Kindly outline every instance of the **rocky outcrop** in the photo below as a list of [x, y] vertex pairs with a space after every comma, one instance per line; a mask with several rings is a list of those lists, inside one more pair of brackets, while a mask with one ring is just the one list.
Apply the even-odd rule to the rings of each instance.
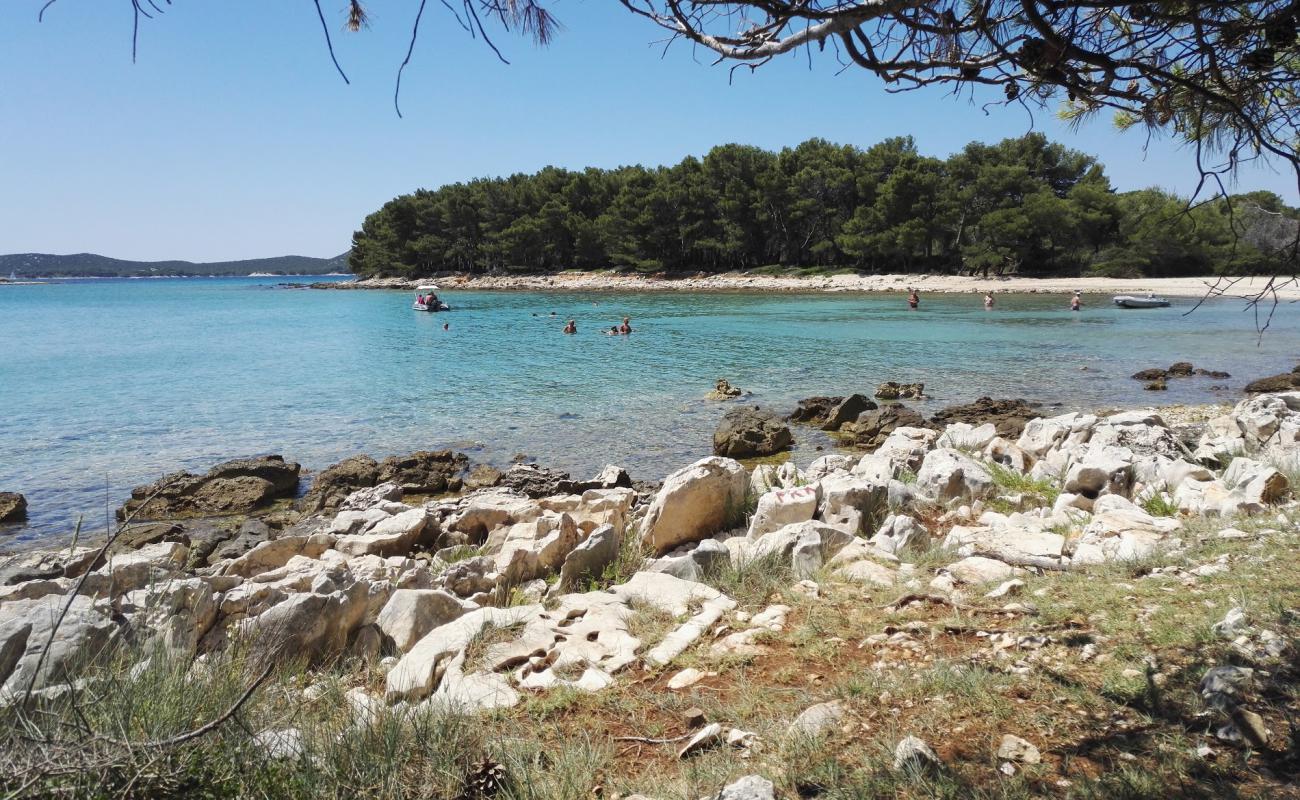
[[715, 455], [731, 458], [748, 458], [770, 455], [789, 449], [794, 441], [789, 427], [772, 414], [757, 408], [744, 407], [730, 410], [724, 415], [713, 436], [713, 448]]
[[257, 458], [228, 461], [214, 467], [201, 477], [187, 472], [173, 473], [151, 484], [133, 489], [131, 499], [116, 512], [119, 520], [130, 518], [141, 520], [172, 519], [201, 516], [249, 513], [267, 505], [276, 499], [294, 496], [298, 486], [300, 468], [297, 463], [287, 462], [279, 455], [271, 455]]
[[1165, 368], [1152, 368], [1141, 370], [1130, 377], [1135, 380], [1148, 382], [1144, 388], [1151, 389], [1163, 389], [1168, 378], [1185, 378], [1195, 376], [1202, 376], [1214, 379], [1226, 379], [1232, 377], [1229, 373], [1217, 370], [1210, 370], [1195, 367], [1192, 362], [1176, 362]]
[[1300, 364], [1290, 372], [1284, 373], [1255, 380], [1245, 385], [1244, 392], [1252, 394], [1282, 392], [1289, 392], [1300, 388]]
[[888, 381], [878, 385], [874, 395], [878, 399], [890, 400], [909, 399], [925, 399], [924, 383], [900, 383], [892, 381]]
[[813, 425], [820, 425], [825, 422], [831, 409], [843, 402], [845, 398], [841, 396], [814, 396], [799, 400], [796, 409], [786, 417], [786, 421], [806, 423]]
[[309, 490], [300, 501], [299, 506], [307, 514], [336, 510], [344, 499], [358, 490], [386, 483], [394, 483], [406, 494], [431, 495], [457, 491], [462, 488], [469, 465], [469, 459], [463, 454], [447, 450], [437, 451], [419, 451], [406, 455], [390, 457], [381, 462], [364, 455], [350, 457], [323, 470], [315, 477]]
[[840, 431], [853, 445], [873, 451], [880, 447], [891, 433], [898, 427], [928, 428], [930, 424], [915, 410], [898, 404], [892, 404], [861, 414], [856, 421], [842, 425]]
[[971, 403], [944, 408], [932, 416], [931, 422], [940, 426], [950, 425], [954, 423], [967, 423], [972, 425], [993, 424], [997, 435], [1009, 438], [1018, 437], [1029, 420], [1040, 415], [1032, 404], [1022, 399], [994, 399], [986, 396], [979, 398]]
[[714, 389], [706, 395], [706, 399], [720, 401], [732, 399], [741, 396], [743, 392], [740, 388], [732, 386], [726, 378], [719, 378], [716, 382]]
[[13, 492], [0, 492], [0, 524], [21, 522], [25, 520], [27, 515], [27, 500], [22, 494]]

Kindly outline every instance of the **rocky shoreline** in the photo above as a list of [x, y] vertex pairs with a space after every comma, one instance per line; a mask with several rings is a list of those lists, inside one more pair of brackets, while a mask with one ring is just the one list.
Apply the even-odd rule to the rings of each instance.
[[[382, 678], [348, 690], [345, 703], [358, 720], [379, 710], [468, 714], [505, 709], [552, 692], [601, 693], [662, 670], [679, 689], [702, 679], [690, 653], [726, 658], [760, 658], [792, 609], [778, 601], [746, 607], [717, 576], [763, 564], [788, 577], [784, 589], [812, 603], [830, 585], [856, 585], [899, 593], [898, 605], [940, 603], [960, 608], [987, 597], [1002, 615], [1028, 614], [1026, 603], [1010, 598], [1029, 575], [1066, 575], [1110, 564], [1147, 561], [1181, 551], [1198, 520], [1224, 520], [1223, 538], [1237, 536], [1236, 521], [1258, 518], [1292, 533], [1300, 519], [1300, 391], [1255, 396], [1205, 420], [1177, 423], [1150, 411], [1044, 416], [1022, 403], [984, 399], [934, 420], [922, 420], [855, 395], [806, 404], [791, 424], [836, 428], [858, 447], [804, 463], [746, 465], [720, 454], [685, 465], [656, 486], [638, 485], [614, 465], [586, 482], [530, 464], [488, 471], [447, 450], [376, 461], [362, 455], [329, 468], [291, 508], [300, 467], [277, 456], [228, 462], [201, 476], [178, 474], [137, 490], [118, 513], [123, 525], [109, 542], [16, 554], [0, 562], [0, 679], [2, 703], [53, 703], [96, 681], [94, 668], [122, 652], [179, 659], [194, 671], [240, 647], [259, 663], [365, 664]], [[682, 738], [679, 759], [716, 747], [752, 747], [754, 733], [714, 722]], [[1229, 692], [1218, 707], [1223, 725], [1261, 747], [1241, 699]], [[897, 758], [929, 760], [927, 743], [903, 740]], [[782, 446], [769, 418], [754, 423], [774, 450]], [[653, 636], [636, 620], [648, 613], [664, 622]], [[221, 514], [240, 514], [237, 528], [212, 523]], [[917, 557], [943, 554], [934, 567], [918, 567]], [[720, 453], [734, 449], [724, 435], [713, 443]], [[821, 729], [820, 711], [805, 724]]]
[[[1078, 290], [1084, 293], [1085, 305], [1110, 304], [1109, 294], [1154, 294], [1175, 297], [1198, 298], [1219, 290], [1224, 298], [1249, 297], [1266, 289], [1265, 278], [1243, 278], [1230, 285], [1216, 276], [1130, 279], [1083, 277], [1070, 278], [978, 277], [925, 274], [893, 274], [879, 275], [833, 274], [813, 276], [768, 275], [737, 272], [717, 274], [645, 275], [595, 271], [529, 275], [476, 275], [454, 274], [423, 279], [379, 278], [307, 284], [281, 284], [288, 287], [339, 290], [391, 290], [414, 291], [416, 287], [434, 281], [445, 291], [579, 291], [602, 292], [680, 291], [691, 292], [781, 292], [800, 293], [829, 292], [899, 293], [914, 287], [922, 293], [1040, 293], [1069, 295]], [[1290, 283], [1277, 287], [1278, 300], [1300, 300], [1300, 284]]]

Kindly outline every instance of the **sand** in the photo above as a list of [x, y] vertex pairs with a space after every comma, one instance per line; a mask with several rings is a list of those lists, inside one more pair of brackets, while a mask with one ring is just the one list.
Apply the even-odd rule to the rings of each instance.
[[[1209, 294], [1232, 298], [1253, 298], [1265, 292], [1265, 299], [1300, 300], [1300, 280], [1279, 278], [1270, 290], [1267, 278], [1239, 278], [1195, 277], [1124, 279], [1101, 278], [985, 278], [945, 275], [834, 275], [810, 277], [756, 275], [736, 272], [675, 278], [652, 277], [601, 272], [566, 272], [549, 275], [481, 276], [454, 276], [435, 279], [443, 290], [666, 291], [890, 292], [904, 292], [912, 286], [922, 293], [1043, 293], [1067, 296], [1078, 290], [1087, 298], [1120, 294], [1152, 294], [1169, 297], [1201, 297]], [[410, 289], [430, 280], [412, 281], [400, 279], [370, 279], [333, 287], [342, 288]]]

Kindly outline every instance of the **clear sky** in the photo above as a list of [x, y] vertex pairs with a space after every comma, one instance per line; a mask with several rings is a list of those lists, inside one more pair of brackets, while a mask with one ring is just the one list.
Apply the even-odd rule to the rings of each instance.
[[[992, 141], [1037, 127], [1054, 139], [1100, 157], [1117, 189], [1161, 186], [1187, 193], [1197, 182], [1190, 154], [1167, 141], [1147, 142], [1144, 133], [1117, 134], [1103, 117], [1072, 133], [1045, 113], [1032, 122], [1022, 110], [995, 109], [988, 116], [969, 101], [936, 91], [889, 96], [875, 77], [839, 67], [831, 53], [791, 56], [728, 82], [728, 69], [680, 44], [663, 53], [660, 31], [611, 0], [559, 0], [553, 7], [566, 28], [548, 49], [491, 29], [511, 65], [501, 64], [481, 42], [471, 40], [439, 2], [430, 2], [403, 90], [404, 120], [394, 114], [391, 92], [418, 0], [369, 0], [374, 26], [358, 35], [341, 31], [343, 0], [324, 0], [340, 60], [352, 82], [346, 86], [329, 63], [318, 18], [309, 0], [175, 0], [165, 17], [142, 21], [138, 64], [130, 60], [131, 13], [127, 0], [59, 0], [36, 22], [42, 0], [6, 0], [0, 39], [0, 252], [91, 252], [127, 259], [208, 261], [290, 254], [329, 256], [345, 251], [362, 218], [396, 194], [479, 176], [532, 171], [549, 164], [572, 167], [670, 163], [728, 141], [778, 149], [815, 136], [866, 147], [888, 136], [912, 135], [923, 153], [944, 157], [972, 140]], [[1241, 172], [1236, 189], [1268, 188], [1299, 205], [1293, 177], [1254, 166]]]

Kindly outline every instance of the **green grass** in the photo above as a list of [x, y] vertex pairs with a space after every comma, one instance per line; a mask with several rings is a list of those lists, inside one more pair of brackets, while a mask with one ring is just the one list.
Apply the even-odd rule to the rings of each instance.
[[704, 582], [712, 586], [735, 600], [743, 607], [757, 607], [766, 604], [770, 598], [781, 596], [796, 581], [789, 555], [781, 552], [774, 552], [745, 561], [730, 560], [713, 573], [704, 576]]
[[1158, 517], [1177, 517], [1180, 510], [1178, 506], [1171, 501], [1166, 499], [1162, 494], [1154, 494], [1146, 500], [1142, 502], [1141, 506], [1148, 514]]
[[985, 466], [996, 485], [1005, 492], [1024, 495], [1036, 505], [1049, 507], [1053, 506], [1060, 493], [1059, 487], [1051, 481], [1044, 479], [1035, 479], [1028, 475], [994, 462], [986, 462]]

